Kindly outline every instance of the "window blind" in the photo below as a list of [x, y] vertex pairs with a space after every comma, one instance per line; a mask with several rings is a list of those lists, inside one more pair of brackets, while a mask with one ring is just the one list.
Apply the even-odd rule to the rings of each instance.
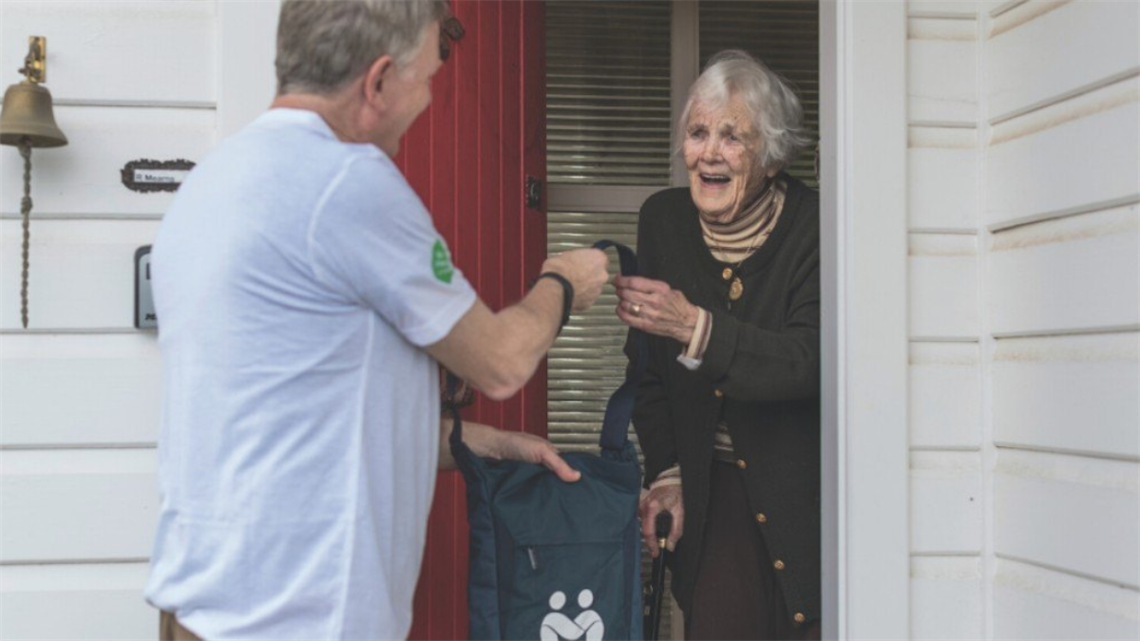
[[670, 2], [617, 2], [549, 0], [546, 7], [547, 91], [547, 162], [549, 182], [594, 185], [667, 185], [669, 180], [670, 108]]
[[728, 49], [741, 49], [755, 56], [788, 81], [796, 92], [804, 109], [805, 122], [812, 144], [788, 169], [789, 173], [815, 188], [814, 158], [815, 142], [818, 138], [819, 106], [819, 0], [702, 0], [699, 4], [699, 55], [702, 68], [715, 53]]

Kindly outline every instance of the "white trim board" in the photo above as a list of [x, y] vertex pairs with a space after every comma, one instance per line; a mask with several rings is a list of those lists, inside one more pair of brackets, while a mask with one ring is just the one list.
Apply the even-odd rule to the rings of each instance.
[[901, 639], [909, 636], [907, 390], [906, 173], [907, 169], [906, 4], [838, 0], [820, 3], [821, 151], [821, 219], [823, 466], [823, 638]]

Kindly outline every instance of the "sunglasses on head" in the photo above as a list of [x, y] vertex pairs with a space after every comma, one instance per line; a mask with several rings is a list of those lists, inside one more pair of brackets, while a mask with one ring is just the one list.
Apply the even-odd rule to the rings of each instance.
[[441, 25], [440, 50], [440, 57], [441, 61], [446, 61], [450, 54], [451, 42], [457, 42], [464, 37], [465, 31], [458, 19], [454, 17], [448, 17]]

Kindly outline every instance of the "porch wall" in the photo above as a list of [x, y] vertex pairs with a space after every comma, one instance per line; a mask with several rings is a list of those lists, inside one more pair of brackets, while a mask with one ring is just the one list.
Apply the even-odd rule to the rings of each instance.
[[160, 368], [155, 332], [133, 329], [134, 250], [151, 243], [172, 195], [135, 193], [122, 184], [119, 171], [132, 159], [199, 161], [216, 140], [240, 127], [272, 98], [272, 40], [276, 13], [268, 3], [220, 4], [214, 0], [62, 2], [5, 0], [0, 6], [0, 81], [16, 83], [30, 34], [48, 37], [48, 87], [54, 96], [56, 120], [71, 142], [64, 148], [33, 151], [30, 293], [30, 329], [19, 328], [21, 158], [13, 147], [0, 148], [0, 484], [0, 638], [156, 638], [158, 616], [141, 598], [156, 517], [155, 446], [160, 409]]
[[908, 37], [909, 138], [908, 161], [910, 351], [911, 629], [914, 638], [1135, 638], [1140, 635], [1140, 362], [1140, 153], [1140, 8], [1130, 1], [910, 2]]

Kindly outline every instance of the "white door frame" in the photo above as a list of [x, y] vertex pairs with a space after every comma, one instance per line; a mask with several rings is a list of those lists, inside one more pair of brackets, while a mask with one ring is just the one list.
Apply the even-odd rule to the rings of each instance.
[[822, 0], [820, 9], [821, 163], [822, 231], [821, 235], [823, 419], [823, 638], [876, 639], [909, 637], [909, 542], [907, 396], [906, 79], [906, 6], [902, 0]]

